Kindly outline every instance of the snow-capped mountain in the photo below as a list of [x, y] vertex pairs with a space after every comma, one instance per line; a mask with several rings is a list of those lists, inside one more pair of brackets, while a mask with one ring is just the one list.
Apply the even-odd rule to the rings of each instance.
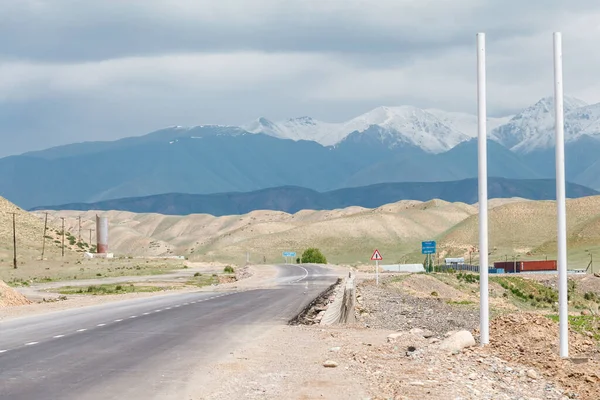
[[[493, 130], [491, 134], [496, 140], [506, 147], [518, 153], [528, 153], [535, 150], [550, 148], [554, 146], [555, 135], [554, 134], [555, 125], [554, 108], [554, 101], [553, 97], [547, 97], [540, 100], [532, 106], [527, 108], [520, 113], [516, 115], [507, 123]], [[588, 105], [581, 100], [571, 97], [565, 96], [564, 101], [565, 123], [565, 136], [566, 140], [572, 140], [581, 129], [581, 126], [585, 120], [584, 113], [578, 117], [577, 113], [571, 114], [576, 110]]]
[[[411, 106], [401, 106], [399, 107], [379, 107], [371, 111], [342, 124], [340, 129], [348, 134], [355, 132], [366, 134], [375, 134], [381, 142], [389, 147], [395, 147], [402, 144], [406, 144], [416, 146], [430, 153], [439, 153], [449, 150], [458, 144], [469, 139], [467, 135], [445, 124], [433, 114], [419, 108]], [[379, 128], [372, 131], [371, 127]]]
[[[411, 106], [386, 107], [382, 106], [344, 122], [336, 123], [323, 122], [309, 117], [294, 118], [276, 122], [263, 117], [257, 119], [241, 127], [202, 126], [193, 128], [176, 127], [176, 136], [194, 136], [203, 137], [210, 134], [238, 135], [248, 133], [260, 133], [282, 139], [314, 141], [324, 146], [335, 146], [348, 138], [354, 142], [365, 143], [380, 143], [390, 148], [401, 146], [414, 146], [433, 154], [448, 151], [460, 143], [467, 141], [477, 136], [477, 115], [457, 112], [449, 112], [437, 109], [422, 109]], [[518, 153], [529, 153], [536, 150], [542, 150], [554, 147], [554, 104], [553, 97], [546, 97], [516, 115], [498, 118], [488, 118], [487, 125], [489, 138]], [[572, 141], [584, 135], [600, 137], [600, 104], [590, 105], [576, 98], [565, 96], [564, 100], [566, 141]]]
[[325, 146], [333, 145], [342, 140], [345, 135], [339, 129], [338, 124], [322, 122], [306, 116], [304, 117], [290, 119], [276, 123], [262, 117], [242, 127], [247, 131], [253, 133], [262, 133], [282, 139], [305, 140], [315, 141]]
[[[478, 127], [478, 119], [476, 115], [472, 114], [457, 112], [449, 112], [437, 109], [426, 109], [426, 111], [434, 115], [445, 124], [473, 138], [477, 137]], [[489, 117], [487, 119], [487, 132], [490, 133], [496, 128], [509, 122], [513, 116], [508, 116], [499, 118]]]
[[[407, 144], [417, 146], [430, 153], [437, 153], [446, 151], [471, 137], [459, 130], [443, 122], [434, 114], [419, 108], [411, 106], [402, 106], [398, 107], [379, 107], [346, 122], [338, 123], [327, 123], [307, 117], [291, 119], [280, 122], [273, 122], [264, 118], [260, 118], [242, 127], [251, 133], [262, 133], [279, 138], [298, 140], [310, 140], [315, 141], [325, 146], [335, 145], [354, 132], [371, 134], [375, 131], [381, 142], [391, 147], [401, 144]], [[378, 127], [373, 131], [372, 127]]]

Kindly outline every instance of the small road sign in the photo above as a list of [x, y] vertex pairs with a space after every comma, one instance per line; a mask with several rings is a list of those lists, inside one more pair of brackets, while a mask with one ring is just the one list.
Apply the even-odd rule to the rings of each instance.
[[422, 243], [422, 254], [435, 254], [436, 252], [436, 242], [434, 241], [425, 241], [423, 242]]
[[283, 252], [283, 256], [286, 257], [294, 257], [296, 256], [296, 252]]
[[383, 260], [381, 255], [379, 251], [376, 249], [373, 254], [371, 258], [371, 260], [375, 261], [379, 261]]

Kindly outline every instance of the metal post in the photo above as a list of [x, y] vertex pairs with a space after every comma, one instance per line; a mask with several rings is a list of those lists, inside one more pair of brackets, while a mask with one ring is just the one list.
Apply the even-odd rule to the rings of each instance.
[[484, 345], [489, 343], [489, 313], [488, 290], [488, 208], [487, 171], [487, 116], [486, 93], [486, 78], [485, 33], [477, 33], [477, 89], [478, 111], [478, 178], [479, 212], [479, 238], [480, 266], [479, 270], [480, 278], [480, 344]]
[[65, 218], [63, 217], [61, 217], [62, 221], [62, 245], [61, 252], [63, 258], [64, 256], [64, 247], [65, 229]]
[[43, 238], [43, 244], [41, 258], [42, 262], [44, 260], [45, 246], [46, 235], [47, 231], [47, 226], [48, 214], [46, 211], [45, 216], [45, 220]]
[[567, 248], [566, 225], [566, 208], [565, 175], [564, 134], [563, 74], [562, 69], [562, 37], [560, 32], [554, 32], [554, 89], [556, 144], [555, 146], [556, 168], [557, 230], [558, 258], [557, 256], [558, 267], [559, 315], [560, 357], [564, 358], [568, 357], [568, 313], [567, 280]]
[[13, 212], [13, 247], [14, 251], [13, 264], [14, 269], [17, 269], [17, 256], [16, 237], [16, 213]]
[[376, 285], [379, 285], [379, 271], [378, 273], [379, 268], [378, 264], [378, 260], [376, 260]]
[[80, 217], [79, 215], [78, 220], [79, 228], [78, 226], [79, 232], [78, 234], [79, 238], [78, 236], [78, 241], [81, 242], [81, 215]]

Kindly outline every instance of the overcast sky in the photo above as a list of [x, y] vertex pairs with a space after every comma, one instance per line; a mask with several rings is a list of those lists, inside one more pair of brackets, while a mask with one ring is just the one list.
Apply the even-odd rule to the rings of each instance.
[[488, 57], [488, 110], [494, 116], [508, 115], [553, 93], [552, 31], [563, 31], [565, 92], [588, 102], [600, 102], [600, 0], [163, 0], [0, 0], [0, 157], [62, 144], [90, 140], [107, 140], [142, 134], [170, 125], [243, 124], [261, 115], [273, 120], [308, 115], [331, 123], [345, 120], [381, 105], [410, 105], [476, 113], [476, 32], [486, 32]]

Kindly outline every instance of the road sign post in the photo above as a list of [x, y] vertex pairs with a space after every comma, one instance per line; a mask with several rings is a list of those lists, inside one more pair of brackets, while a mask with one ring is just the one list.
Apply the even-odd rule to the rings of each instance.
[[427, 272], [431, 272], [431, 255], [436, 253], [437, 251], [436, 246], [436, 242], [434, 241], [425, 241], [423, 242], [422, 243], [422, 254], [426, 255], [425, 267]]
[[371, 257], [371, 261], [375, 261], [376, 279], [376, 285], [380, 284], [379, 283], [379, 271], [378, 273], [379, 267], [379, 261], [383, 260], [382, 259], [382, 257], [379, 251], [376, 249]]
[[283, 254], [282, 254], [286, 261], [286, 264], [289, 263], [288, 257], [294, 259], [292, 258], [296, 256], [296, 252], [292, 252], [286, 251], [287, 252], [283, 252]]

